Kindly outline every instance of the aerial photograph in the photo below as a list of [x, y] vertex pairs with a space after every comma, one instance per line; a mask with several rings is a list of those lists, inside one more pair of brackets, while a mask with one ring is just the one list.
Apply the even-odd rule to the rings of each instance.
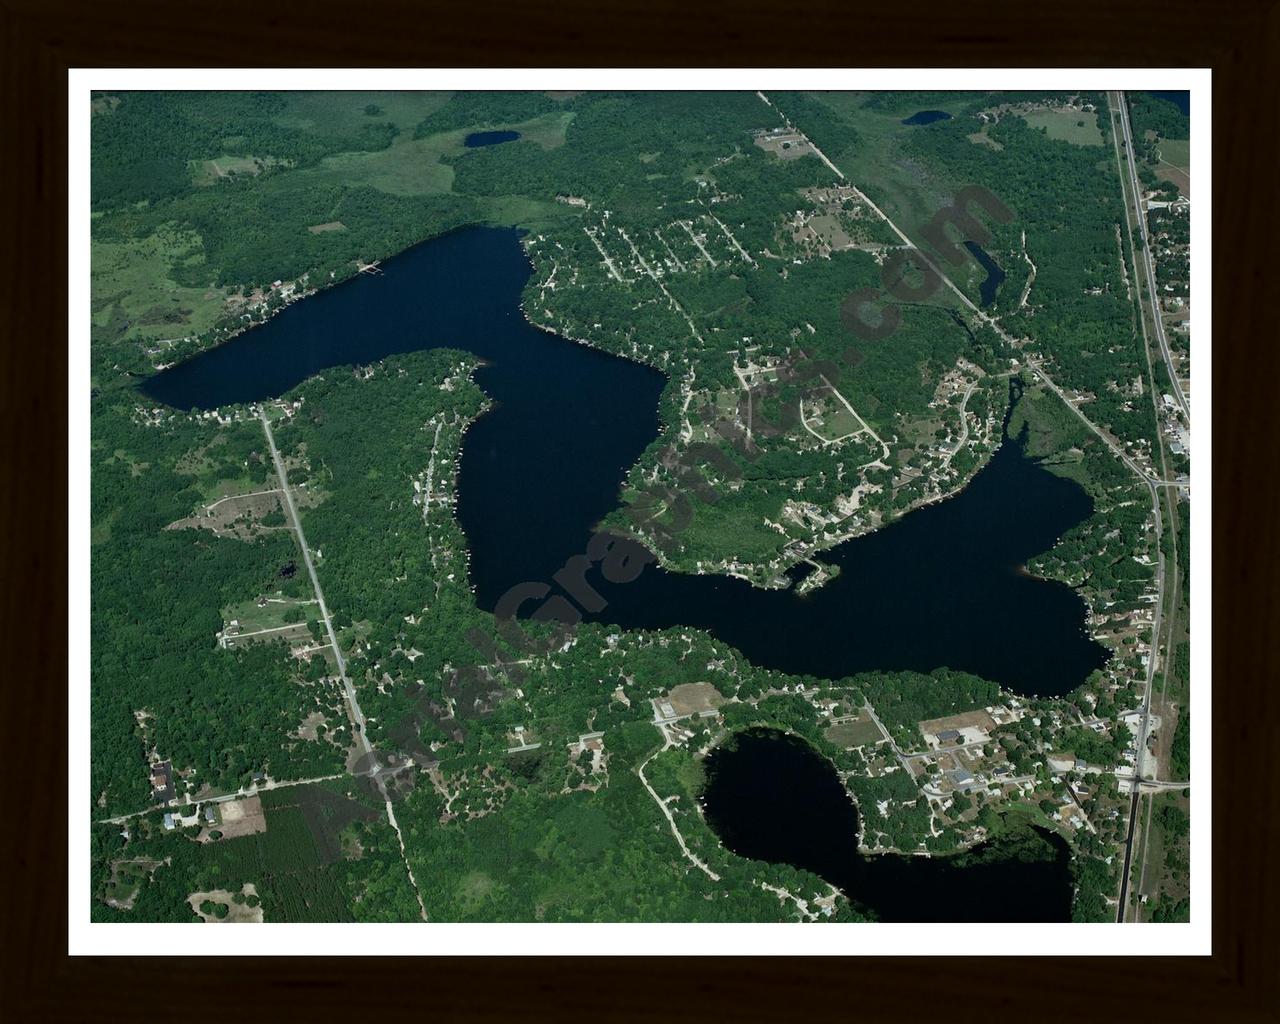
[[796, 923], [973, 922], [1154, 924], [1191, 921], [1191, 108], [1189, 91], [779, 91], [93, 90], [88, 100], [88, 490], [87, 792], [69, 808], [88, 849], [88, 923]]

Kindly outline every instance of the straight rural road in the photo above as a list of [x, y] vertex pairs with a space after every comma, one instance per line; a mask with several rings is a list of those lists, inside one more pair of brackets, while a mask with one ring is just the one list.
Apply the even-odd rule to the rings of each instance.
[[287, 473], [275, 443], [269, 419], [264, 409], [260, 409], [259, 414], [279, 481], [287, 512], [300, 546], [304, 563], [309, 575], [329, 641], [333, 650], [345, 696], [356, 734], [356, 743], [362, 754], [371, 758], [375, 756], [366, 736], [365, 719], [347, 672], [346, 662], [339, 646], [330, 615], [309, 550], [288, 482]]
[[264, 408], [260, 407], [259, 414], [279, 481], [286, 509], [296, 534], [329, 640], [333, 650], [350, 716], [356, 736], [356, 746], [369, 766], [368, 773], [375, 781], [384, 800], [388, 820], [397, 835], [401, 852], [423, 921], [427, 920], [425, 906], [408, 860], [404, 842], [380, 768], [380, 763], [367, 738], [366, 722], [347, 670], [345, 659], [341, 651], [318, 577], [309, 550], [288, 482], [287, 472], [278, 451], [269, 419]]

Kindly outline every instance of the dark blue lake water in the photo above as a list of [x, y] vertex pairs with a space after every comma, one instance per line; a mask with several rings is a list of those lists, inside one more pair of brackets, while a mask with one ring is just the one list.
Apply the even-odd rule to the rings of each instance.
[[999, 287], [1006, 278], [1006, 274], [984, 249], [974, 241], [965, 241], [965, 246], [986, 272], [987, 276], [980, 284], [980, 306], [989, 307], [994, 301]]
[[769, 729], [754, 729], [738, 734], [729, 743], [714, 750], [706, 759], [707, 781], [701, 803], [706, 819], [728, 850], [745, 857], [810, 870], [843, 891], [850, 900], [883, 922], [1069, 922], [1073, 891], [1068, 843], [1059, 835], [1032, 828], [980, 846], [958, 857], [929, 857], [889, 855], [864, 856], [857, 849], [858, 812], [831, 763], [800, 738]]
[[464, 145], [469, 148], [474, 148], [495, 145], [516, 140], [520, 138], [521, 133], [509, 130], [497, 130], [472, 133], [465, 137]]
[[946, 111], [934, 110], [923, 110], [916, 113], [900, 122], [904, 125], [923, 125], [933, 123], [938, 121], [951, 119], [952, 115]]
[[[619, 487], [628, 468], [658, 433], [657, 404], [666, 378], [652, 369], [574, 343], [531, 326], [519, 311], [520, 293], [532, 270], [514, 229], [469, 228], [423, 244], [383, 263], [383, 275], [358, 277], [288, 308], [271, 320], [144, 383], [148, 396], [182, 409], [206, 408], [278, 397], [326, 367], [371, 362], [401, 352], [438, 346], [469, 350], [487, 360], [476, 379], [496, 405], [467, 432], [461, 463], [458, 513], [472, 553], [472, 579], [480, 606], [490, 610], [517, 583], [548, 583], [569, 558], [583, 553], [595, 525], [618, 504]], [[588, 618], [629, 628], [700, 627], [738, 648], [757, 665], [833, 679], [864, 670], [952, 668], [972, 672], [1023, 693], [1047, 695], [1067, 693], [1106, 661], [1106, 651], [1085, 633], [1085, 606], [1072, 588], [1027, 576], [1020, 567], [1093, 511], [1080, 487], [1037, 466], [1010, 438], [959, 496], [913, 512], [891, 526], [833, 549], [823, 558], [842, 567], [839, 578], [801, 598], [790, 591], [765, 591], [733, 578], [671, 574], [652, 564], [633, 583], [609, 584], [593, 568], [585, 578], [607, 603]], [[520, 614], [533, 615], [540, 605], [529, 601]]]

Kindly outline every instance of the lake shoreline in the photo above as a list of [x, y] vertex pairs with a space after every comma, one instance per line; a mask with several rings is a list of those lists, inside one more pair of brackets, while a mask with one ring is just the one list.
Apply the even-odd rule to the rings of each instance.
[[[143, 393], [175, 408], [202, 409], [279, 398], [328, 367], [375, 364], [415, 350], [464, 349], [477, 359], [473, 378], [495, 404], [470, 425], [456, 478], [458, 516], [471, 556], [468, 576], [478, 607], [492, 612], [500, 601], [549, 588], [575, 560], [582, 563], [593, 529], [617, 511], [620, 491], [646, 452], [672, 442], [671, 376], [662, 369], [534, 322], [524, 301], [534, 268], [517, 230], [478, 228], [426, 242], [341, 293], [328, 289], [230, 346], [221, 346], [146, 382]], [[1036, 586], [1006, 569], [1049, 547], [1091, 508], [1083, 490], [1028, 463], [1006, 441], [946, 492], [921, 495], [887, 521], [869, 522], [791, 553], [784, 587], [771, 589], [715, 570], [695, 574], [657, 562], [622, 585], [592, 575], [584, 619], [639, 630], [684, 626], [708, 631], [763, 667], [833, 679], [864, 671], [928, 671], [945, 667], [983, 676], [1015, 692], [1066, 693], [1108, 654], [1082, 633], [1086, 605], [1067, 587]], [[797, 599], [794, 567], [818, 550], [836, 552], [819, 564], [838, 566], [839, 574]], [[517, 614], [535, 614], [542, 598], [530, 598]], [[511, 516], [512, 495], [519, 495], [518, 516]]]

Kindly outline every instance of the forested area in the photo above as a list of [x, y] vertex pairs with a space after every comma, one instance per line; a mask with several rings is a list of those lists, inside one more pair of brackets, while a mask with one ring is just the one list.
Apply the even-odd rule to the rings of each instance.
[[[563, 146], [547, 150], [525, 141], [471, 150], [451, 159], [455, 170], [455, 191], [477, 195], [523, 194], [550, 198], [558, 194], [582, 195], [616, 215], [627, 227], [660, 224], [684, 215], [681, 206], [699, 194], [696, 176], [715, 181], [723, 168], [740, 160], [756, 168], [764, 166], [766, 154], [752, 147], [750, 131], [772, 127], [772, 114], [753, 93], [589, 93], [567, 101], [563, 109], [576, 112]], [[803, 168], [791, 180], [808, 184], [825, 177], [816, 161], [798, 161], [819, 169]], [[447, 107], [434, 116], [445, 116]]]
[[[821, 364], [870, 425], [896, 444], [926, 419], [939, 381], [962, 356], [994, 372], [1007, 364], [993, 333], [969, 330], [946, 295], [901, 305], [897, 331], [877, 342], [854, 336], [841, 307], [851, 290], [884, 285], [880, 256], [854, 249], [803, 262], [762, 257], [809, 187], [833, 182], [815, 157], [784, 160], [753, 145], [752, 134], [781, 120], [753, 94], [462, 94], [419, 108], [360, 102], [341, 116], [304, 118], [278, 94], [129, 94], [94, 117], [94, 243], [126, 257], [143, 240], [164, 239], [161, 256], [118, 275], [94, 297], [92, 693], [94, 818], [149, 805], [148, 755], [171, 759], [191, 789], [342, 773], [347, 713], [322, 657], [298, 662], [281, 642], [219, 648], [224, 612], [272, 591], [310, 598], [306, 575], [281, 576], [298, 551], [277, 510], [246, 540], [194, 529], [165, 529], [226, 493], [272, 486], [273, 474], [256, 419], [229, 425], [140, 408], [128, 376], [210, 341], [174, 339], [203, 320], [190, 303], [217, 306], [219, 338], [276, 308], [245, 314], [224, 304], [280, 279], [316, 288], [450, 227], [506, 215], [537, 222], [526, 307], [532, 319], [672, 374], [661, 404], [664, 425], [678, 425], [685, 374], [710, 398], [741, 394], [734, 367], [750, 345], [757, 361], [803, 351]], [[276, 433], [294, 485], [308, 485], [304, 524], [374, 743], [385, 752], [429, 752], [437, 774], [419, 776], [398, 811], [429, 915], [438, 920], [774, 920], [794, 915], [760, 880], [811, 897], [824, 889], [812, 875], [727, 855], [696, 810], [701, 761], [688, 749], [668, 750], [651, 760], [647, 778], [670, 805], [691, 848], [724, 876], [718, 885], [685, 859], [635, 770], [662, 743], [648, 702], [682, 683], [710, 682], [724, 698], [728, 729], [766, 723], [798, 732], [845, 772], [860, 808], [890, 801], [875, 830], [884, 845], [945, 851], [955, 835], [932, 836], [930, 806], [905, 771], [871, 775], [867, 756], [832, 745], [810, 701], [781, 689], [802, 683], [855, 702], [870, 701], [901, 745], [919, 746], [918, 721], [998, 702], [996, 684], [958, 672], [867, 674], [835, 684], [757, 669], [708, 635], [685, 630], [627, 634], [585, 625], [565, 644], [516, 652], [475, 605], [467, 580], [466, 541], [450, 507], [462, 434], [487, 401], [471, 379], [472, 357], [441, 350], [399, 356], [370, 368], [325, 370], [289, 395], [303, 405]], [[919, 167], [946, 163], [948, 175], [988, 183], [1015, 212], [990, 249], [1010, 275], [994, 307], [1064, 368], [1067, 385], [1097, 392], [1092, 408], [1125, 437], [1148, 436], [1147, 403], [1130, 410], [1107, 384], [1134, 377], [1113, 227], [1120, 196], [1097, 161], [1008, 116], [989, 129], [1003, 150], [973, 144], [959, 118], [904, 142]], [[134, 919], [191, 921], [190, 892], [255, 884], [267, 920], [412, 920], [418, 913], [390, 827], [343, 797], [286, 802], [281, 791], [266, 797], [268, 833], [199, 845], [148, 816], [125, 846], [118, 827], [95, 830], [95, 873], [122, 857], [168, 861], [140, 887]], [[681, 538], [683, 560], [769, 559], [790, 539], [765, 525], [789, 498], [829, 507], [881, 448], [864, 436], [829, 450], [793, 421], [805, 383], [795, 379], [755, 397], [756, 458], [724, 445], [743, 481]], [[1151, 572], [1132, 560], [1145, 524], [1122, 467], [1094, 440], [1044, 408], [1026, 414], [1028, 451], [1089, 486], [1099, 511], [1042, 560], [1042, 567], [1126, 603], [1138, 599]], [[617, 256], [622, 227], [651, 256], [668, 242], [693, 264], [696, 244], [658, 234], [683, 218], [697, 223], [721, 262], [684, 273], [612, 281], [583, 225], [598, 227]], [[872, 137], [816, 96], [779, 94], [780, 107], [822, 145], [867, 146]], [[573, 114], [560, 144], [520, 141], [468, 151], [445, 133], [519, 123], [559, 111]], [[569, 757], [566, 746], [588, 731], [604, 732], [605, 777]], [[1039, 270], [1027, 311], [1016, 312], [1022, 229]], [[249, 163], [203, 184], [197, 164], [226, 155]], [[166, 306], [129, 292], [131, 274], [178, 296]], [[331, 726], [316, 741], [299, 738], [300, 722], [323, 709]], [[689, 425], [702, 428], [723, 414], [701, 398], [690, 405]], [[417, 490], [435, 447], [434, 502], [424, 509]], [[633, 485], [659, 466], [657, 442], [634, 468]], [[337, 155], [395, 158], [388, 165], [328, 164]], [[573, 195], [591, 202], [590, 214], [554, 199]], [[963, 450], [954, 463], [966, 473], [980, 456]], [[712, 217], [748, 250], [742, 259]], [[528, 635], [551, 636], [551, 628], [523, 622]]]
[[1188, 114], [1184, 114], [1173, 100], [1147, 91], [1130, 91], [1125, 94], [1128, 103], [1132, 130], [1137, 139], [1145, 142], [1145, 136], [1148, 131], [1163, 139], [1176, 140], [1190, 139], [1190, 119]]
[[96, 815], [135, 811], [151, 802], [146, 753], [172, 760], [176, 770], [193, 769], [192, 783], [235, 789], [257, 771], [299, 778], [341, 770], [342, 751], [328, 743], [300, 741], [289, 735], [313, 707], [337, 705], [338, 695], [298, 681], [286, 648], [276, 643], [221, 650], [215, 636], [223, 627], [221, 608], [284, 587], [279, 570], [297, 556], [291, 535], [266, 531], [251, 542], [213, 535], [208, 530], [166, 530], [208, 500], [203, 490], [234, 474], [253, 486], [265, 480], [266, 466], [249, 433], [257, 424], [219, 430], [174, 415], [155, 427], [139, 427], [116, 397], [95, 399], [91, 517], [93, 525], [91, 571], [92, 773]]
[[[102, 242], [121, 241], [150, 235], [175, 222], [197, 230], [202, 243], [201, 257], [174, 264], [173, 281], [196, 288], [214, 285], [244, 292], [268, 286], [275, 280], [294, 280], [308, 273], [308, 283], [315, 288], [352, 274], [355, 260], [403, 250], [422, 239], [479, 219], [479, 212], [466, 198], [452, 195], [395, 195], [362, 184], [294, 186], [297, 179], [285, 174], [272, 181], [244, 180], [186, 194], [167, 203], [114, 213], [95, 223], [94, 238]], [[341, 222], [344, 230], [310, 231], [310, 226]]]
[[[613, 730], [605, 741], [611, 755], [608, 785], [596, 790], [557, 795], [564, 777], [552, 758], [502, 805], [501, 811], [468, 821], [437, 822], [444, 803], [438, 794], [420, 787], [405, 801], [406, 839], [416, 874], [434, 879], [424, 897], [435, 920], [574, 921], [777, 921], [791, 917], [775, 896], [753, 885], [754, 878], [784, 876], [808, 893], [825, 892], [825, 886], [808, 873], [756, 863], [720, 853], [715, 863], [722, 880], [715, 882], [683, 858], [663, 816], [632, 770], [648, 751], [631, 751], [611, 739], [623, 730]], [[657, 732], [646, 723], [638, 723], [654, 748], [660, 743]]]
[[1075, 890], [1072, 908], [1072, 921], [1102, 923], [1115, 921], [1116, 913], [1114, 907], [1107, 904], [1107, 898], [1114, 900], [1118, 874], [1102, 856], [1078, 856], [1073, 858], [1072, 867]]
[[1115, 230], [1124, 221], [1119, 182], [1111, 170], [1100, 169], [1096, 152], [1048, 138], [1018, 118], [1004, 118], [988, 132], [1004, 149], [973, 145], [964, 135], [965, 125], [918, 136], [920, 157], [945, 165], [952, 176], [988, 186], [1015, 215], [1008, 225], [991, 224], [997, 262], [1010, 267], [1019, 259], [1020, 235], [1025, 229], [1027, 249], [1038, 268], [1026, 309], [1017, 309], [1019, 289], [1006, 286], [995, 302], [1008, 331], [1033, 337], [1038, 350], [1050, 355], [1061, 385], [1094, 395], [1089, 415], [1125, 440], [1151, 439], [1155, 428], [1148, 405], [1127, 402], [1111, 388], [1116, 381], [1130, 381], [1142, 371], [1141, 349], [1134, 339]]
[[1150, 919], [1155, 922], [1184, 922], [1190, 920], [1190, 898], [1188, 890], [1190, 874], [1190, 812], [1175, 793], [1165, 793], [1153, 798], [1149, 825], [1155, 832], [1151, 849], [1158, 849], [1161, 854], [1157, 862], [1148, 865], [1148, 869], [1160, 879], [1155, 886], [1155, 897]]
[[[100, 921], [194, 922], [198, 919], [187, 899], [191, 894], [221, 890], [233, 894], [232, 903], [251, 909], [260, 907], [265, 922], [407, 921], [417, 919], [418, 909], [394, 833], [375, 807], [362, 804], [353, 783], [327, 783], [272, 791], [261, 795], [267, 831], [234, 838], [197, 839], [203, 830], [196, 825], [174, 832], [163, 829], [159, 812], [129, 823], [127, 841], [118, 826], [96, 826], [93, 832], [94, 919]], [[142, 864], [136, 888], [108, 886], [116, 862]], [[132, 906], [128, 909], [110, 907], [99, 900], [111, 893], [118, 903], [128, 899], [132, 888]], [[257, 893], [241, 891], [247, 882]]]
[[[1048, 355], [1061, 385], [1094, 395], [1090, 415], [1125, 440], [1154, 439], [1154, 422], [1147, 405], [1127, 403], [1110, 385], [1138, 377], [1145, 365], [1132, 326], [1116, 232], [1124, 220], [1120, 182], [1106, 151], [1051, 138], [1012, 113], [982, 122], [976, 114], [998, 104], [1019, 103], [1019, 95], [952, 94], [945, 107], [954, 117], [920, 128], [883, 124], [883, 109], [897, 109], [906, 99], [881, 94], [861, 104], [876, 115], [860, 130], [858, 101], [842, 99], [838, 111], [827, 101], [831, 114], [813, 130], [813, 138], [830, 153], [859, 148], [848, 135], [893, 156], [893, 180], [865, 182], [866, 193], [884, 207], [887, 196], [899, 203], [914, 199], [913, 217], [898, 226], [918, 237], [933, 214], [947, 206], [963, 186], [977, 185], [986, 189], [1014, 215], [1003, 224], [976, 206], [972, 210], [992, 237], [983, 246], [1009, 277], [997, 292], [992, 309], [1010, 333], [1034, 338], [1036, 350]], [[1024, 250], [1038, 269], [1025, 306], [1019, 305], [1027, 273]], [[978, 302], [975, 276], [943, 265]], [[971, 138], [978, 129], [996, 145], [980, 144]], [[1025, 101], [1044, 100], [1043, 95], [1027, 94]], [[1106, 136], [1105, 117], [1098, 122]]]
[[93, 204], [98, 209], [171, 199], [194, 188], [191, 162], [223, 156], [269, 158], [292, 167], [307, 166], [334, 152], [384, 150], [399, 132], [394, 124], [371, 121], [355, 127], [339, 127], [327, 120], [317, 132], [282, 125], [280, 118], [287, 108], [286, 94], [277, 92], [141, 91], [118, 94], [91, 122], [93, 159], [91, 181]]
[[853, 681], [855, 687], [872, 705], [883, 722], [904, 749], [915, 750], [921, 746], [918, 722], [1000, 703], [1000, 688], [994, 683], [966, 673], [941, 668], [929, 674], [911, 672], [859, 674]]
[[1066, 532], [1052, 550], [1035, 557], [1030, 566], [1032, 570], [1081, 588], [1094, 611], [1117, 618], [1138, 606], [1155, 582], [1150, 494], [1127, 467], [1054, 396], [1043, 388], [1027, 387], [1010, 415], [1010, 433], [1021, 438], [1027, 453], [1051, 471], [1076, 480], [1089, 494], [1094, 506], [1091, 516]]
[[[469, 376], [475, 357], [447, 349], [404, 354], [374, 368], [366, 380], [343, 369], [311, 379], [290, 395], [304, 403], [298, 415], [275, 430], [281, 453], [304, 452], [311, 469], [290, 482], [324, 490], [327, 499], [301, 513], [309, 544], [325, 553], [317, 570], [336, 626], [341, 630], [362, 622], [362, 646], [352, 657], [352, 672], [358, 674], [363, 665], [389, 656], [396, 645], [422, 652], [422, 659], [412, 662], [415, 674], [434, 674], [446, 663], [461, 664], [469, 649], [464, 632], [480, 618], [466, 585], [465, 538], [448, 508], [434, 507], [426, 518], [411, 481], [424, 473], [436, 448], [434, 491], [437, 500], [456, 492], [455, 463], [465, 425], [479, 413], [486, 400]], [[448, 376], [456, 382], [448, 392], [439, 386]], [[424, 612], [417, 626], [404, 619]]]
[[477, 129], [517, 123], [560, 108], [562, 106], [545, 93], [525, 91], [466, 91], [454, 93], [445, 104], [418, 123], [414, 135], [422, 137], [457, 129]]

